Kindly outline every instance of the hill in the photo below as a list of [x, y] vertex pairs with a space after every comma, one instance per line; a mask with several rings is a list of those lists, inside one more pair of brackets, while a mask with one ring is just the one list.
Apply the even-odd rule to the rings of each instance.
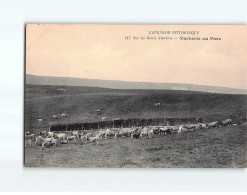
[[[246, 117], [247, 103], [247, 95], [225, 94], [220, 94], [200, 92], [173, 90], [158, 90], [136, 89], [112, 89], [92, 87], [70, 86], [40, 85], [26, 85], [25, 90], [25, 130], [29, 130], [36, 133], [40, 130], [47, 130], [51, 124], [81, 122], [100, 121], [102, 116], [107, 116], [107, 120], [114, 118], [166, 118], [171, 117], [178, 118], [193, 117], [202, 117], [205, 122], [225, 119], [226, 118], [231, 118], [238, 122], [241, 116]], [[156, 108], [153, 104], [157, 102], [161, 103], [161, 108]], [[60, 113], [66, 113], [69, 117], [62, 118]], [[94, 111], [101, 108], [101, 115]], [[56, 114], [59, 118], [57, 120], [51, 117]], [[41, 122], [36, 119], [42, 118]]]
[[172, 90], [199, 91], [215, 93], [234, 94], [247, 94], [247, 90], [222, 87], [218, 87], [201, 85], [186, 84], [170, 83], [162, 83], [140, 82], [129, 82], [125, 81], [107, 80], [88, 79], [84, 78], [59, 77], [39, 76], [31, 75], [27, 74], [26, 77], [26, 84], [39, 85], [51, 85], [74, 86], [81, 86], [98, 87], [102, 88], [123, 89], [145, 89], [168, 90]]

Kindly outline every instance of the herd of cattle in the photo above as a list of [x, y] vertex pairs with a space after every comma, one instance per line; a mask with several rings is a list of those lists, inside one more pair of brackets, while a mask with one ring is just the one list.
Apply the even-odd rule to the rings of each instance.
[[230, 126], [235, 125], [231, 119], [227, 119], [220, 121], [216, 121], [204, 124], [205, 123], [192, 124], [188, 124], [173, 126], [147, 126], [143, 127], [121, 128], [110, 128], [102, 130], [97, 131], [95, 130], [93, 131], [79, 130], [67, 132], [62, 132], [40, 131], [38, 136], [34, 137], [36, 136], [28, 131], [25, 131], [25, 147], [29, 146], [32, 147], [34, 140], [36, 146], [41, 146], [43, 151], [45, 148], [50, 149], [51, 146], [58, 146], [62, 144], [78, 143], [82, 144], [90, 142], [95, 142], [97, 146], [100, 140], [106, 139], [111, 137], [117, 139], [121, 137], [130, 137], [132, 141], [134, 139], [152, 138], [155, 134], [162, 135], [177, 133], [181, 133], [189, 131], [193, 131], [214, 128], [218, 128], [222, 126]]

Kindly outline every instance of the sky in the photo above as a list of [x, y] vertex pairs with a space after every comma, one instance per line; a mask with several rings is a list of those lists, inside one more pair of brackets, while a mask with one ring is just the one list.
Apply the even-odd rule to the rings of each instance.
[[[26, 73], [34, 75], [44, 76], [71, 77], [110, 80], [132, 81], [139, 82], [180, 83], [204, 85], [227, 87], [242, 89], [247, 89], [247, 27], [244, 25], [112, 25], [66, 24], [28, 24], [26, 27]], [[173, 31], [195, 31], [200, 33], [195, 35], [187, 34], [171, 34]], [[170, 34], [150, 34], [149, 31], [170, 31]], [[180, 37], [198, 37], [202, 40], [180, 40]], [[172, 38], [172, 40], [160, 40], [159, 37]], [[210, 40], [210, 37], [219, 38], [222, 40]], [[156, 37], [156, 40], [147, 39], [147, 37]], [[209, 40], [203, 40], [201, 39], [208, 36]], [[129, 35], [131, 39], [124, 39]], [[138, 39], [133, 39], [133, 36], [138, 37]], [[140, 37], [146, 38], [142, 41]]]

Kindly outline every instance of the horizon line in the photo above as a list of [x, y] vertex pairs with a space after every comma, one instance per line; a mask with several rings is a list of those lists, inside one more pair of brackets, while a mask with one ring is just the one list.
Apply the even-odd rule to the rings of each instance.
[[28, 75], [40, 77], [46, 77], [61, 78], [65, 78], [82, 79], [94, 80], [109, 81], [116, 81], [120, 82], [137, 83], [142, 83], [159, 84], [173, 84], [190, 85], [198, 86], [213, 87], [224, 88], [236, 90], [242, 90], [247, 92], [247, 89], [240, 88], [236, 88], [220, 86], [216, 86], [201, 84], [184, 83], [176, 83], [162, 82], [164, 83], [160, 82], [153, 82], [137, 81], [133, 81], [117, 80], [100, 79], [94, 78], [77, 77], [73, 77], [69, 76], [70, 77], [62, 76], [51, 76], [37, 75], [26, 73], [25, 76]]

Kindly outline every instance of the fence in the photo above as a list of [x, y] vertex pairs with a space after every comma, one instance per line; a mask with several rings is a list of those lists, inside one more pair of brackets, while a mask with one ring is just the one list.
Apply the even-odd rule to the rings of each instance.
[[202, 123], [202, 119], [201, 117], [199, 118], [158, 118], [142, 119], [138, 118], [124, 119], [120, 119], [108, 121], [91, 122], [85, 123], [62, 124], [57, 124], [53, 125], [50, 127], [50, 131], [61, 131], [82, 130], [92, 130], [96, 129], [115, 128], [126, 128], [130, 127], [147, 126], [171, 125], [191, 124], [198, 123]]

